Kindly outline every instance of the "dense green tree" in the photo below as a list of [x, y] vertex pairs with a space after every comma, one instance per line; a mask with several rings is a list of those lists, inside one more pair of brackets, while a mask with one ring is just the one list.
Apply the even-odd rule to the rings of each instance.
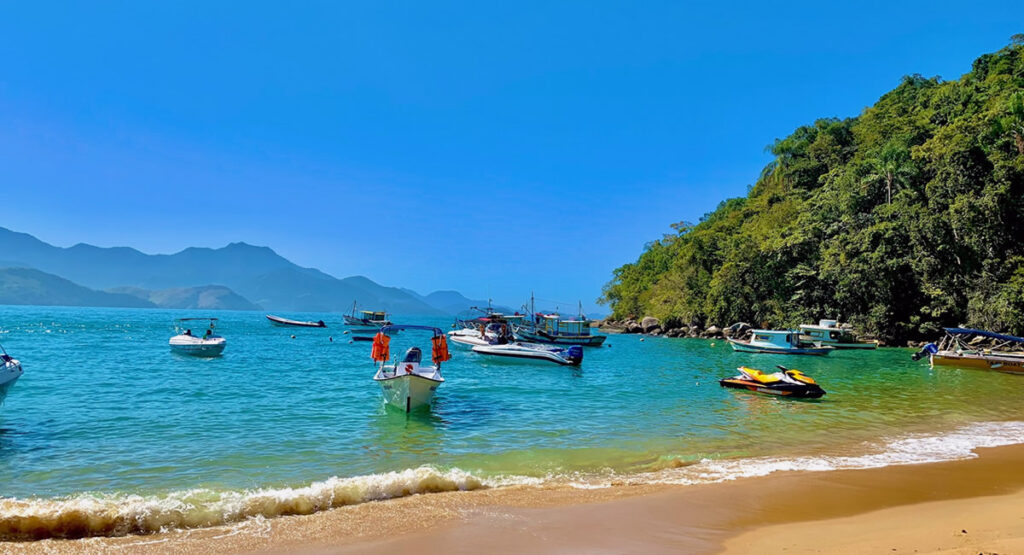
[[600, 300], [610, 304], [616, 317], [653, 315], [665, 320], [725, 325], [738, 320], [760, 325], [790, 326], [824, 317], [840, 317], [887, 341], [933, 337], [943, 325], [975, 325], [1024, 335], [1024, 41], [1014, 40], [1009, 47], [977, 58], [970, 72], [954, 82], [912, 74], [855, 119], [821, 119], [775, 141], [767, 150], [774, 156], [745, 198], [727, 200], [696, 224], [673, 225], [674, 232], [648, 245], [637, 261], [618, 268]]

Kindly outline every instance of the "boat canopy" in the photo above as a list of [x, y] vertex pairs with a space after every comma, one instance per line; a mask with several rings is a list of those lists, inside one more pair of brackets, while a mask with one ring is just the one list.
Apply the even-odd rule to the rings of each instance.
[[448, 347], [445, 333], [440, 329], [435, 327], [418, 325], [389, 325], [381, 328], [374, 338], [371, 356], [373, 360], [383, 363], [390, 359], [389, 345], [390, 339], [387, 334], [405, 329], [432, 331], [432, 360], [439, 368], [441, 363], [450, 360], [451, 356]]
[[964, 328], [943, 328], [949, 335], [975, 335], [1006, 341], [1024, 343], [1024, 338], [1009, 335], [999, 334], [983, 330]]

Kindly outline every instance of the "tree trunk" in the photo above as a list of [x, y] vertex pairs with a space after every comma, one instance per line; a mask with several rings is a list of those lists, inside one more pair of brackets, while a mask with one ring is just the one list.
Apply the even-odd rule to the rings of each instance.
[[1024, 135], [1020, 132], [1014, 131], [1013, 135], [1019, 155], [1024, 155]]
[[886, 173], [887, 195], [887, 205], [891, 205], [891, 198], [892, 186], [894, 178], [893, 173]]

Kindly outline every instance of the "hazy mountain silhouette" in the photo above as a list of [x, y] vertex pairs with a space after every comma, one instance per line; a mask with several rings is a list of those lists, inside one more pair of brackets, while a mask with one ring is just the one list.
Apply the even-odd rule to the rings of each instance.
[[[480, 301], [470, 301], [456, 292], [437, 292], [425, 297], [401, 288], [382, 286], [361, 275], [339, 279], [316, 269], [300, 267], [270, 249], [239, 242], [215, 249], [191, 247], [170, 255], [150, 255], [128, 247], [103, 248], [81, 243], [67, 248], [53, 246], [28, 234], [16, 232], [0, 227], [0, 257], [5, 265], [34, 268], [89, 288], [107, 290], [126, 287], [146, 290], [145, 299], [151, 300], [150, 292], [171, 289], [201, 288], [216, 285], [226, 287], [257, 307], [270, 311], [339, 312], [349, 310], [355, 301], [362, 307], [385, 310], [397, 314], [414, 315], [453, 314]], [[167, 293], [157, 298], [169, 303], [174, 294]], [[245, 304], [232, 298], [230, 304]], [[191, 303], [180, 298], [176, 302]]]
[[156, 308], [155, 304], [128, 294], [97, 291], [79, 285], [60, 277], [30, 268], [0, 268], [0, 304], [17, 305], [74, 306], [148, 308]]

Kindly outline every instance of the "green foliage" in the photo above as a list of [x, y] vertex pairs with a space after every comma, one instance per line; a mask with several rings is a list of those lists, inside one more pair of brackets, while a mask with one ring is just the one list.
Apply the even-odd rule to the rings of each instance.
[[665, 320], [724, 325], [740, 320], [763, 326], [790, 326], [824, 317], [840, 317], [887, 341], [933, 336], [941, 326], [972, 325], [1024, 335], [1024, 39], [975, 61], [970, 72], [954, 82], [911, 75], [855, 119], [820, 119], [775, 142], [767, 149], [774, 156], [745, 198], [726, 200], [697, 224], [676, 224], [673, 233], [649, 244], [636, 262], [618, 268], [599, 300], [610, 304], [616, 317], [652, 315]]

